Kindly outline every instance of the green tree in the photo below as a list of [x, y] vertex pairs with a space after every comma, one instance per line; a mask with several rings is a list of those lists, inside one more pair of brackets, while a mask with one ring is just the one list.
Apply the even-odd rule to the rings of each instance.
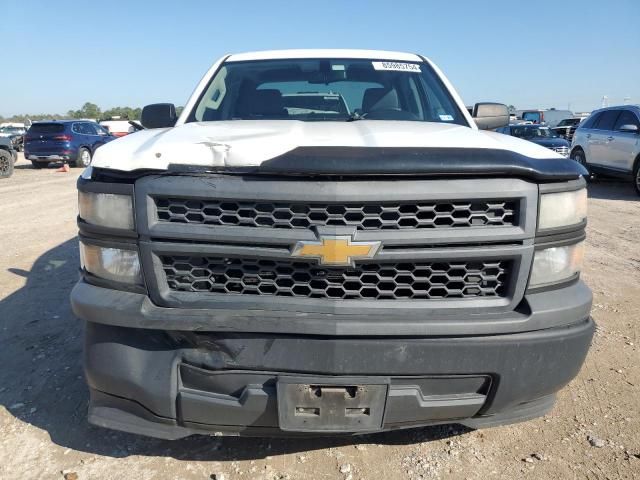
[[119, 117], [124, 120], [139, 120], [141, 113], [141, 108], [123, 107], [113, 107], [113, 108], [106, 110], [102, 113], [101, 119], [107, 120], [115, 117]]
[[70, 110], [67, 115], [72, 118], [97, 119], [101, 118], [101, 111], [99, 107], [95, 104], [90, 102], [86, 102], [81, 108], [80, 110]]
[[33, 121], [44, 120], [56, 120], [66, 118], [68, 117], [66, 115], [54, 114], [16, 114], [9, 117], [6, 117], [1, 120], [4, 122], [18, 122], [23, 123], [27, 118]]
[[[99, 106], [91, 102], [87, 102], [78, 110], [70, 110], [65, 114], [50, 113], [32, 114], [17, 114], [5, 117], [0, 115], [0, 120], [4, 122], [23, 122], [27, 119], [34, 121], [44, 120], [75, 119], [85, 119], [106, 120], [118, 117], [123, 120], [140, 120], [142, 108], [136, 107], [113, 107], [103, 112]], [[178, 117], [185, 107], [179, 105], [176, 109]]]

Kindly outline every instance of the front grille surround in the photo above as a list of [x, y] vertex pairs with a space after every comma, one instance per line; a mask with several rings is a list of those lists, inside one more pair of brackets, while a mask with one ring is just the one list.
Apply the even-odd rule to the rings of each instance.
[[[140, 238], [140, 254], [150, 299], [155, 304], [161, 307], [211, 310], [224, 317], [238, 311], [269, 312], [282, 316], [318, 313], [342, 315], [366, 315], [376, 318], [397, 314], [397, 308], [421, 316], [428, 312], [450, 314], [473, 313], [476, 309], [497, 314], [513, 309], [523, 297], [532, 258], [537, 214], [538, 186], [525, 180], [488, 178], [460, 179], [417, 179], [399, 178], [355, 180], [307, 179], [229, 175], [169, 175], [143, 178], [136, 182], [136, 221]], [[503, 275], [500, 291], [495, 294], [465, 296], [459, 292], [449, 295], [437, 295], [437, 289], [430, 295], [421, 289], [417, 295], [402, 289], [395, 299], [384, 287], [381, 295], [365, 289], [365, 295], [355, 295], [351, 288], [343, 295], [305, 293], [294, 296], [283, 287], [283, 295], [212, 291], [208, 287], [198, 290], [172, 288], [162, 261], [163, 256], [233, 258], [246, 261], [309, 262], [324, 270], [315, 260], [291, 258], [292, 248], [300, 241], [318, 241], [319, 236], [335, 236], [350, 236], [354, 242], [382, 242], [382, 247], [373, 259], [356, 260], [356, 268], [366, 264], [418, 264], [440, 262], [508, 262], [509, 268]], [[473, 225], [465, 227], [444, 227], [359, 229], [353, 225], [326, 225], [296, 228], [252, 227], [163, 221], [158, 218], [156, 202], [160, 198], [180, 198], [195, 202], [219, 202], [241, 204], [262, 202], [274, 205], [343, 205], [348, 209], [355, 205], [371, 205], [376, 206], [451, 203], [463, 205], [479, 202], [513, 202], [513, 225]]]
[[160, 258], [169, 289], [174, 291], [225, 294], [327, 299], [426, 300], [457, 298], [498, 298], [506, 295], [511, 269], [510, 261], [496, 259], [488, 261], [459, 260], [424, 262], [368, 262], [356, 263], [355, 267], [325, 267], [314, 262], [207, 256], [162, 255]]

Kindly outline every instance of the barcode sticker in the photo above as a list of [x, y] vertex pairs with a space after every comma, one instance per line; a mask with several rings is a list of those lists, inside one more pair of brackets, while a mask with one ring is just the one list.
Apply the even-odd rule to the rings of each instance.
[[375, 70], [399, 71], [412, 72], [421, 72], [420, 65], [411, 63], [390, 62], [378, 61], [373, 61], [372, 64]]

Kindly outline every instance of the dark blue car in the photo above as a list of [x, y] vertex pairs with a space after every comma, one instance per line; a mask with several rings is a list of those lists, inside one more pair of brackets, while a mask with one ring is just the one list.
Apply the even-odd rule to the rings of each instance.
[[89, 165], [94, 152], [100, 146], [115, 139], [107, 130], [95, 122], [76, 120], [34, 122], [25, 135], [24, 144], [24, 153], [25, 159], [30, 160], [35, 168], [43, 168], [51, 162], [64, 162], [76, 167], [85, 167]]
[[519, 124], [517, 125], [511, 125], [499, 128], [496, 131], [504, 134], [513, 136], [527, 140], [552, 150], [566, 157], [569, 156], [570, 145], [568, 141], [561, 137], [547, 126], [532, 124]]

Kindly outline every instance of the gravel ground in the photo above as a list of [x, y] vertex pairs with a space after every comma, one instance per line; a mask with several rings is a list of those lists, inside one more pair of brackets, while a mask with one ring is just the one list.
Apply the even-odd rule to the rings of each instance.
[[584, 478], [597, 479], [640, 478], [640, 369], [638, 312], [640, 308], [640, 201], [628, 183], [601, 180], [590, 185], [588, 248], [584, 276], [595, 294], [593, 314], [599, 326], [588, 358], [579, 376], [559, 394], [558, 406], [544, 418], [513, 426], [476, 431], [454, 427], [440, 427], [346, 439], [284, 440], [196, 437], [174, 442], [154, 440], [92, 427], [86, 423], [87, 393], [81, 370], [81, 325], [71, 314], [68, 295], [77, 278], [76, 201], [75, 181], [79, 170], [57, 174], [54, 167], [37, 171], [21, 158], [12, 178], [0, 181], [0, 203], [3, 207], [3, 222], [0, 233], [0, 479], [242, 479], [333, 478], [345, 480], [392, 478]]

